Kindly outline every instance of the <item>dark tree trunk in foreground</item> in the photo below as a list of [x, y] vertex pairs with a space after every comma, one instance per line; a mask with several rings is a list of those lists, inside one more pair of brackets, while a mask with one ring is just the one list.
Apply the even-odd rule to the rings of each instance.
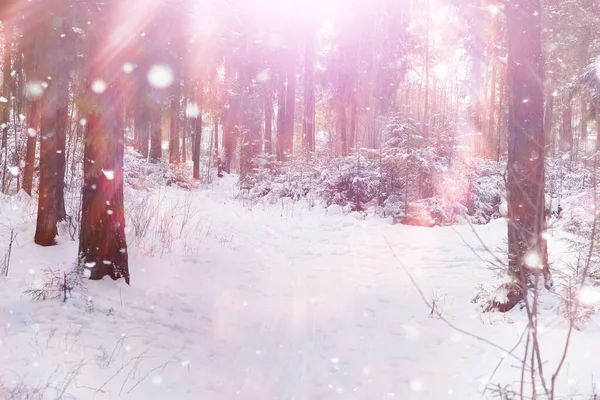
[[84, 159], [84, 180], [82, 198], [82, 211], [79, 244], [79, 255], [81, 263], [90, 272], [89, 279], [98, 280], [108, 275], [113, 279], [124, 278], [129, 285], [128, 254], [125, 233], [125, 219], [123, 197], [124, 118], [123, 97], [116, 83], [112, 83], [103, 94], [90, 94], [89, 98], [95, 106], [88, 116], [85, 136]]
[[548, 268], [546, 243], [542, 236], [545, 225], [544, 171], [544, 147], [541, 33], [540, 0], [518, 0], [510, 3], [506, 8], [508, 41], [507, 84], [509, 95], [509, 112], [508, 127], [509, 137], [507, 179], [508, 217], [508, 252], [509, 272], [512, 282], [504, 286], [506, 300], [494, 300], [492, 306], [502, 311], [507, 311], [523, 299], [529, 286], [537, 283], [541, 272], [549, 285], [550, 274]]
[[36, 229], [34, 240], [36, 244], [44, 246], [50, 246], [56, 244], [55, 239], [57, 235], [57, 229], [56, 225], [58, 220], [57, 209], [57, 158], [56, 135], [56, 120], [55, 95], [56, 85], [52, 82], [45, 91], [42, 101], [41, 129], [40, 142], [40, 164], [38, 209]]
[[[54, 245], [57, 234], [56, 224], [58, 219], [57, 206], [58, 202], [57, 193], [57, 174], [58, 170], [57, 143], [57, 128], [58, 116], [57, 111], [58, 83], [56, 79], [53, 81], [49, 81], [41, 99], [40, 148], [40, 162], [38, 210], [34, 242], [39, 245], [48, 246]], [[44, 36], [41, 40], [44, 48], [49, 50], [42, 57], [42, 71], [50, 76], [56, 76], [56, 61], [51, 49], [57, 49], [57, 34], [47, 25], [44, 30]]]
[[199, 181], [200, 177], [200, 155], [202, 128], [202, 117], [200, 112], [197, 117], [193, 118], [193, 152], [192, 156], [193, 160], [193, 178]]

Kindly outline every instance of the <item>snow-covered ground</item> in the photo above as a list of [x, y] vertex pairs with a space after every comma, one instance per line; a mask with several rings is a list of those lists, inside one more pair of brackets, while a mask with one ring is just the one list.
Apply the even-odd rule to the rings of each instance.
[[[483, 313], [472, 301], [479, 285], [496, 286], [494, 275], [460, 239], [460, 235], [484, 257], [485, 253], [468, 226], [429, 228], [392, 225], [381, 219], [360, 219], [355, 216], [329, 215], [321, 208], [308, 209], [304, 204], [249, 205], [233, 198], [235, 178], [227, 177], [207, 188], [190, 193], [176, 188], [153, 194], [149, 232], [142, 239], [129, 232], [131, 287], [109, 280], [88, 283], [85, 295], [76, 290], [71, 299], [34, 301], [22, 292], [40, 285], [45, 268], [71, 269], [76, 257], [77, 243], [63, 233], [57, 246], [44, 249], [33, 244], [35, 204], [20, 197], [2, 199], [0, 208], [0, 259], [4, 254], [11, 226], [18, 235], [13, 247], [9, 276], [0, 278], [0, 399], [12, 393], [19, 399], [38, 390], [48, 398], [103, 399], [129, 398], [134, 399], [479, 399], [489, 379], [490, 383], [484, 398], [494, 398], [498, 384], [519, 390], [520, 362], [503, 352], [514, 348], [525, 328], [525, 311], [516, 309], [507, 314]], [[559, 393], [567, 398], [589, 398], [594, 380], [600, 372], [598, 318], [574, 333], [567, 360], [559, 379]], [[556, 300], [546, 295], [541, 304], [540, 335], [547, 376], [555, 369], [564, 346], [568, 323], [553, 310]], [[502, 246], [506, 233], [504, 220], [475, 228], [490, 249]], [[436, 316], [437, 312], [457, 327], [497, 344], [498, 348], [453, 329]], [[555, 239], [549, 241], [554, 263], [565, 253], [565, 244]], [[429, 302], [435, 302], [435, 312], [424, 303], [402, 266], [408, 269]], [[187, 215], [191, 221], [181, 226], [181, 220]], [[522, 346], [513, 355], [522, 358]]]

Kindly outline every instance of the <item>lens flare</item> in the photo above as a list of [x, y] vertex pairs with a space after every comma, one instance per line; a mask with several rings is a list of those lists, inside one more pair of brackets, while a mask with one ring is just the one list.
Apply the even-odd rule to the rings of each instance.
[[148, 81], [152, 87], [159, 89], [165, 89], [169, 87], [173, 84], [174, 80], [174, 74], [172, 68], [165, 64], [161, 64], [152, 66], [149, 70], [147, 76]]

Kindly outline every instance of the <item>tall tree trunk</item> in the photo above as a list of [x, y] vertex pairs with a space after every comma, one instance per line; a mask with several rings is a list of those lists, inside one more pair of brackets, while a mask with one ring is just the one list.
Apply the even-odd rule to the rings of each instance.
[[[54, 245], [57, 234], [57, 223], [58, 219], [57, 208], [57, 174], [58, 170], [57, 143], [57, 130], [58, 116], [57, 112], [58, 80], [49, 81], [41, 99], [40, 172], [37, 221], [34, 242], [39, 245], [46, 246]], [[56, 77], [57, 63], [54, 53], [57, 49], [59, 44], [58, 37], [50, 25], [53, 17], [44, 22], [43, 37], [41, 38], [42, 48], [45, 52], [41, 57], [41, 71], [51, 77]]]
[[193, 178], [199, 181], [200, 177], [200, 162], [201, 148], [202, 126], [202, 116], [200, 112], [197, 117], [193, 118], [193, 140], [194, 138], [193, 147], [193, 153], [192, 157], [193, 165]]
[[513, 280], [507, 295], [508, 300], [496, 305], [502, 312], [511, 308], [524, 298], [528, 286], [533, 282], [537, 283], [537, 278], [542, 271], [547, 283], [550, 277], [547, 262], [547, 252], [545, 240], [542, 235], [545, 228], [543, 108], [540, 0], [517, 0], [506, 6], [508, 46], [508, 73], [507, 82], [509, 94], [509, 137], [507, 183], [508, 217], [508, 252], [509, 274]]
[[596, 129], [597, 133], [596, 146], [596, 150], [600, 152], [600, 104], [596, 104], [595, 109]]
[[56, 143], [57, 133], [57, 115], [56, 110], [57, 86], [57, 82], [50, 82], [44, 93], [41, 103], [41, 125], [40, 148], [40, 173], [38, 207], [36, 230], [34, 238], [34, 243], [44, 246], [50, 246], [55, 244], [55, 238], [57, 235], [57, 229], [56, 225], [58, 220], [57, 207], [57, 147]]
[[279, 77], [277, 84], [277, 99], [278, 103], [277, 118], [277, 160], [280, 161], [284, 160], [285, 143], [286, 141], [285, 137], [286, 133], [286, 89], [285, 74], [283, 68], [280, 72]]
[[572, 108], [570, 102], [567, 102], [564, 107], [565, 107], [562, 114], [562, 125], [560, 141], [560, 149], [563, 151], [571, 151], [573, 144], [573, 139], [572, 116]]
[[[504, 136], [503, 133], [503, 124], [505, 113], [505, 103], [507, 100], [506, 86], [501, 83], [500, 86], [501, 87], [499, 96], [500, 96], [498, 108], [498, 113], [496, 130], [497, 138], [496, 161], [500, 161], [502, 151], [503, 141]], [[506, 80], [506, 76], [503, 72], [502, 77]]]
[[149, 147], [149, 141], [151, 125], [150, 122], [149, 103], [150, 99], [146, 93], [146, 89], [139, 89], [137, 103], [134, 107], [135, 108], [134, 123], [134, 128], [136, 140], [136, 150], [141, 154], [144, 159], [148, 159]]
[[[587, 149], [587, 141], [588, 115], [587, 108], [588, 104], [587, 97], [582, 93], [580, 101], [580, 139], [586, 146], [585, 148]], [[588, 154], [593, 153], [592, 149], [588, 150]]]
[[214, 153], [217, 158], [219, 157], [219, 124], [218, 119], [216, 116], [214, 119]]
[[340, 134], [340, 151], [342, 156], [346, 156], [348, 153], [347, 125], [346, 109], [343, 100], [339, 99], [338, 102], [338, 109], [337, 113], [338, 123]]
[[[19, 130], [22, 134], [24, 124], [21, 120], [20, 116], [26, 112], [23, 109], [23, 78], [24, 72], [23, 55], [20, 50], [22, 46], [22, 38], [19, 44], [19, 27], [18, 22], [15, 25], [17, 26], [14, 46], [15, 48], [13, 59], [13, 75], [11, 91], [13, 99], [14, 99], [12, 112], [13, 122], [13, 135], [15, 147], [13, 162], [14, 165], [21, 166], [22, 160], [21, 148], [19, 145]], [[16, 176], [16, 191], [18, 192], [21, 188], [21, 176], [17, 171]]]
[[[184, 165], [187, 161], [187, 142], [186, 138], [188, 133], [188, 119], [187, 115], [184, 114], [183, 124], [182, 130], [181, 141], [181, 161]], [[186, 96], [184, 95], [184, 100], [183, 108], [185, 114], [186, 109], [188, 101]], [[192, 147], [193, 147], [193, 143], [192, 142]]]
[[3, 72], [2, 80], [3, 84], [0, 96], [4, 98], [0, 102], [0, 126], [1, 130], [0, 151], [0, 159], [2, 162], [2, 185], [1, 190], [3, 194], [8, 190], [7, 186], [8, 140], [8, 136], [10, 120], [10, 103], [11, 95], [10, 91], [11, 85], [11, 61], [13, 42], [13, 27], [12, 22], [8, 18], [4, 27], [4, 33], [5, 41], [4, 45]]
[[58, 63], [56, 71], [57, 96], [56, 111], [57, 115], [56, 120], [56, 154], [57, 173], [56, 177], [57, 183], [56, 187], [57, 197], [57, 217], [60, 222], [66, 218], [66, 213], [64, 196], [65, 184], [66, 160], [66, 140], [69, 122], [69, 87], [71, 63], [71, 52], [74, 51], [75, 41], [75, 34], [71, 28], [67, 25], [67, 20], [64, 15], [60, 17], [61, 25], [60, 29], [61, 35], [61, 40], [58, 46]]
[[180, 114], [180, 105], [181, 89], [178, 75], [177, 74], [173, 87], [170, 111], [170, 127], [169, 150], [169, 163], [180, 163], [180, 140], [179, 136]]
[[37, 138], [39, 130], [40, 115], [39, 114], [39, 99], [32, 99], [30, 103], [29, 114], [27, 119], [28, 123], [26, 149], [25, 165], [23, 175], [23, 190], [31, 196], [33, 191], [33, 178], [35, 166], [35, 159], [37, 142]]
[[[25, 163], [23, 174], [23, 190], [31, 196], [33, 192], [33, 179], [35, 167], [37, 140], [40, 128], [40, 97], [29, 91], [24, 90], [28, 101], [27, 130], [26, 150]], [[41, 60], [40, 42], [43, 40], [43, 32], [44, 28], [42, 24], [29, 32], [29, 39], [25, 54], [25, 70], [28, 82], [32, 82], [39, 81], [41, 76], [40, 64]]]
[[546, 98], [546, 101], [544, 115], [544, 125], [545, 141], [546, 145], [545, 154], [548, 155], [554, 155], [554, 137], [552, 131], [553, 119], [554, 97], [551, 92]]
[[315, 38], [312, 31], [307, 34], [306, 41], [304, 69], [304, 107], [303, 130], [303, 136], [304, 150], [310, 152], [315, 152], [315, 83], [314, 76]]
[[292, 155], [293, 153], [294, 132], [295, 122], [296, 90], [296, 80], [295, 67], [294, 63], [290, 61], [288, 66], [287, 75], [285, 118], [284, 154]]
[[482, 112], [482, 82], [483, 78], [482, 67], [482, 63], [484, 51], [484, 42], [483, 35], [485, 18], [483, 14], [484, 9], [481, 5], [481, 0], [474, 0], [462, 3], [468, 5], [468, 23], [471, 43], [470, 46], [470, 61], [469, 82], [470, 90], [469, 121], [474, 134], [472, 144], [479, 153], [481, 150], [481, 142], [482, 122], [483, 117]]
[[486, 137], [486, 155], [491, 156], [494, 149], [493, 145], [496, 139], [495, 131], [496, 121], [495, 122], [496, 114], [495, 116], [496, 108], [496, 74], [497, 76], [496, 66], [497, 62], [495, 58], [495, 52], [492, 52], [492, 57], [491, 82], [490, 86], [489, 109]]
[[250, 76], [246, 74], [242, 74], [241, 84], [243, 89], [242, 101], [241, 102], [243, 108], [241, 120], [243, 128], [243, 145], [240, 150], [240, 177], [242, 182], [245, 182], [247, 176], [252, 173], [256, 166], [256, 157], [260, 152], [261, 141], [260, 137], [262, 117], [262, 108], [260, 104], [261, 93], [257, 89], [251, 82]]
[[425, 20], [426, 27], [425, 48], [424, 77], [425, 82], [424, 97], [425, 95], [424, 104], [423, 120], [422, 122], [423, 130], [423, 134], [428, 137], [429, 134], [430, 112], [430, 99], [429, 101], [430, 96], [429, 92], [430, 82], [430, 32], [429, 34], [430, 26], [430, 21], [429, 17], [430, 13], [430, 9], [429, 0], [424, 1], [426, 19]]
[[272, 128], [273, 110], [271, 90], [270, 85], [266, 84], [268, 85], [264, 85], [264, 142], [263, 151], [268, 154], [272, 154], [272, 139], [273, 141], [272, 132]]
[[357, 95], [354, 91], [351, 98], [350, 113], [350, 130], [348, 144], [348, 149], [356, 149], [357, 139]]
[[41, 127], [40, 148], [40, 173], [38, 207], [36, 230], [34, 238], [34, 242], [39, 245], [46, 246], [54, 245], [57, 234], [57, 229], [56, 225], [58, 220], [57, 209], [57, 175], [56, 114], [55, 102], [56, 84], [52, 82], [46, 89], [42, 101]]
[[162, 131], [161, 108], [160, 103], [153, 101], [149, 102], [151, 109], [151, 118], [150, 116], [151, 124], [150, 151], [149, 160], [153, 163], [160, 163], [162, 156]]
[[84, 179], [82, 197], [82, 212], [79, 245], [79, 255], [81, 263], [89, 272], [90, 279], [97, 280], [109, 275], [112, 279], [124, 278], [129, 285], [128, 253], [125, 232], [125, 220], [123, 190], [124, 124], [124, 111], [123, 96], [116, 82], [112, 82], [103, 94], [89, 96], [95, 100], [95, 107], [88, 116], [85, 137], [84, 160]]
[[223, 119], [222, 141], [223, 143], [222, 166], [222, 170], [229, 174], [231, 173], [232, 162], [237, 146], [239, 127], [239, 111], [240, 105], [239, 94], [237, 93], [231, 95], [229, 99], [229, 106], [224, 110]]

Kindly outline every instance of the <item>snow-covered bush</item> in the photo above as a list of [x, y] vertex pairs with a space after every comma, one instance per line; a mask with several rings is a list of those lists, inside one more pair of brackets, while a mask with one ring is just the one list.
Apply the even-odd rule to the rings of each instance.
[[479, 158], [474, 158], [462, 163], [455, 170], [455, 176], [457, 180], [462, 178], [466, 185], [467, 190], [465, 207], [467, 207], [466, 213], [469, 217], [470, 221], [476, 224], [484, 224], [493, 219], [497, 219], [506, 215], [506, 208], [501, 205], [506, 203], [506, 193], [504, 175], [506, 168], [505, 163], [492, 161]]
[[124, 175], [125, 185], [136, 190], [150, 191], [152, 189], [162, 186], [177, 186], [183, 189], [190, 190], [198, 185], [193, 179], [193, 175], [189, 165], [185, 164], [175, 165], [170, 165], [166, 160], [156, 163], [151, 163], [146, 160], [131, 147], [126, 147], [125, 151], [124, 170]]
[[412, 118], [399, 114], [390, 118], [384, 132], [381, 154], [381, 163], [382, 195], [384, 199], [390, 194], [402, 191], [409, 201], [424, 199], [434, 195], [433, 175], [436, 169], [437, 154], [434, 140], [424, 135], [420, 127]]
[[252, 174], [247, 174], [240, 183], [241, 192], [241, 196], [247, 196], [251, 198], [265, 198], [272, 203], [282, 198], [289, 198], [293, 200], [298, 200], [305, 197], [314, 190], [315, 184], [319, 175], [319, 169], [317, 164], [303, 159], [295, 159], [285, 162], [276, 161], [274, 156], [262, 153], [256, 157], [254, 170]]
[[295, 201], [305, 198], [320, 200], [324, 206], [338, 205], [350, 211], [370, 211], [399, 223], [428, 226], [454, 224], [466, 218], [472, 223], [483, 224], [506, 214], [504, 171], [506, 163], [472, 157], [452, 151], [452, 138], [446, 132], [424, 135], [419, 124], [409, 117], [397, 113], [387, 121], [380, 149], [358, 149], [345, 157], [320, 156], [307, 159], [302, 156], [285, 162], [276, 161], [272, 155], [261, 154], [256, 157], [253, 172], [246, 175], [240, 183], [242, 197], [246, 200], [266, 199], [272, 204], [283, 198], [289, 198]]
[[378, 202], [381, 191], [381, 177], [379, 169], [380, 157], [376, 151], [365, 149], [359, 149], [352, 156], [328, 159], [320, 176], [318, 193], [316, 194], [329, 206], [334, 204], [342, 206], [350, 205], [352, 211], [362, 211], [370, 202]]

